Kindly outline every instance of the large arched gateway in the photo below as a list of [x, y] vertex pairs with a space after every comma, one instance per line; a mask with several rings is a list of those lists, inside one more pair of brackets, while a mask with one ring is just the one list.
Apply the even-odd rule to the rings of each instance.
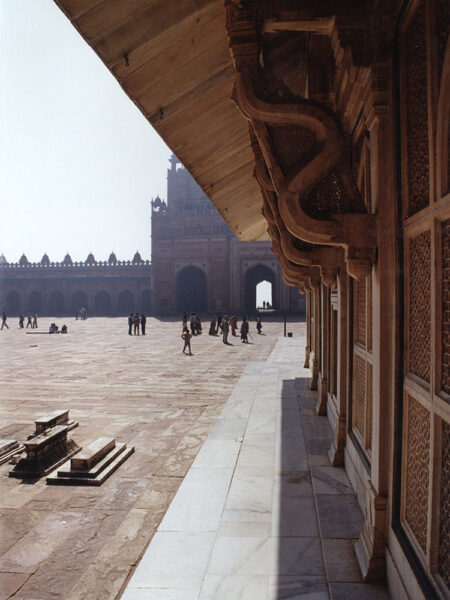
[[256, 286], [263, 281], [268, 281], [272, 287], [272, 301], [271, 303], [274, 308], [278, 308], [275, 272], [273, 270], [265, 265], [259, 264], [248, 269], [245, 274], [245, 307], [247, 312], [252, 312], [256, 310]]
[[178, 311], [195, 312], [201, 312], [206, 310], [207, 302], [206, 277], [204, 271], [197, 267], [193, 266], [183, 268], [177, 275], [176, 284], [176, 306]]

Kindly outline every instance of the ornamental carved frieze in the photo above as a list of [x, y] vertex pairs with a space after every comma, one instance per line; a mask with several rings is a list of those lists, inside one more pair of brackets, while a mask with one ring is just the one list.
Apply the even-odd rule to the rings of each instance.
[[[307, 99], [278, 78], [265, 45], [264, 20], [268, 15], [261, 13], [260, 4], [251, 0], [243, 1], [226, 0], [227, 24], [230, 47], [235, 69], [235, 83], [232, 97], [237, 107], [249, 122], [249, 135], [255, 158], [255, 176], [260, 186], [263, 198], [263, 213], [268, 222], [275, 253], [279, 256], [284, 275], [293, 282], [296, 278], [309, 282], [307, 271], [320, 276], [325, 285], [333, 287], [340, 261], [340, 254], [344, 253], [348, 273], [357, 280], [366, 278], [376, 257], [377, 237], [377, 216], [368, 213], [355, 182], [350, 159], [350, 146], [337, 116], [326, 104]], [[271, 37], [267, 43], [271, 50], [276, 44]], [[272, 55], [281, 51], [277, 47]]]

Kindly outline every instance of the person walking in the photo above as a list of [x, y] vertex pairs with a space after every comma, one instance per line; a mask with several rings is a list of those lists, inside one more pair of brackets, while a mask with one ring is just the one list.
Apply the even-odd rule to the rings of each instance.
[[133, 317], [132, 313], [131, 312], [128, 318], [128, 334], [131, 335], [132, 335]]
[[146, 332], [146, 316], [143, 314], [141, 314], [141, 327], [142, 335], [146, 335], [145, 330]]
[[9, 328], [9, 327], [6, 322], [7, 320], [7, 316], [5, 312], [3, 312], [2, 315], [2, 325], [0, 329], [3, 329], [5, 326], [8, 330]]
[[243, 318], [240, 330], [241, 338], [241, 342], [244, 343], [248, 343], [249, 324], [245, 316]]
[[215, 335], [216, 333], [216, 317], [214, 316], [213, 315], [210, 322], [209, 335]]
[[37, 314], [35, 311], [33, 314], [33, 319], [32, 328], [38, 328]]
[[192, 355], [191, 348], [191, 340], [192, 336], [189, 330], [186, 326], [183, 330], [181, 337], [184, 341], [183, 353], [186, 353], [186, 349], [190, 350], [189, 351], [189, 355]]
[[257, 316], [256, 328], [258, 332], [258, 334], [261, 334], [262, 326], [262, 320], [261, 315], [258, 311]]
[[25, 318], [23, 313], [21, 311], [19, 314], [19, 326], [20, 328], [24, 328], [24, 322]]
[[26, 328], [30, 327], [33, 328], [32, 323], [32, 317], [31, 313], [28, 313], [27, 319], [27, 323]]
[[221, 313], [218, 313], [217, 322], [217, 331], [218, 333], [219, 329], [222, 330], [222, 323], [223, 319]]
[[227, 315], [225, 315], [224, 319], [222, 321], [223, 344], [228, 344], [229, 325], [229, 321]]
[[133, 331], [134, 335], [140, 335], [140, 320], [138, 312], [137, 314], [136, 312], [133, 318]]
[[237, 320], [236, 316], [233, 315], [230, 319], [230, 324], [232, 332], [232, 336], [236, 336], [237, 324]]

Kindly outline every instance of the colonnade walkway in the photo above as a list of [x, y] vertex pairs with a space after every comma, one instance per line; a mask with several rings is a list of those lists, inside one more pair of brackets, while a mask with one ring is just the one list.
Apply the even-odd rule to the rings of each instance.
[[304, 339], [279, 338], [267, 362], [249, 363], [186, 476], [122, 596], [122, 600], [270, 600], [285, 598], [320, 600], [388, 600], [386, 587], [362, 583], [352, 546], [363, 525], [363, 518], [344, 469], [331, 467], [327, 455], [332, 432], [326, 418], [315, 415], [316, 392], [308, 391], [308, 371], [302, 368], [304, 357]]

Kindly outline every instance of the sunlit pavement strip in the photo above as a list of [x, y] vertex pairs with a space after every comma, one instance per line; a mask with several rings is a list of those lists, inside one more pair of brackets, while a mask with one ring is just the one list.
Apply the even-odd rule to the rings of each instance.
[[268, 360], [248, 365], [186, 476], [123, 595], [121, 600], [213, 600], [299, 598], [319, 600], [333, 598], [389, 598], [384, 587], [362, 584], [351, 545], [362, 527], [362, 517], [344, 471], [327, 466], [325, 453], [316, 449], [329, 441], [331, 433], [326, 418], [311, 415], [316, 393], [308, 392], [304, 380], [310, 374], [301, 367], [304, 360], [304, 339], [280, 338]]

